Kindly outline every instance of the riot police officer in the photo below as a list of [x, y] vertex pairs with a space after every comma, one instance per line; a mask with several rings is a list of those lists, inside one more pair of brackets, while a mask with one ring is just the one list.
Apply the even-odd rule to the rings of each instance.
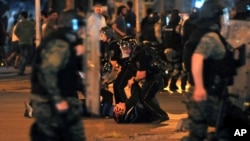
[[77, 56], [82, 55], [85, 49], [83, 45], [83, 38], [85, 33], [84, 26], [84, 20], [75, 10], [69, 10], [61, 13], [58, 23], [58, 29], [54, 32], [44, 39], [36, 51], [36, 55], [34, 60], [31, 79], [32, 84], [31, 91], [32, 92], [31, 97], [32, 108], [34, 109], [34, 115], [35, 121], [31, 128], [31, 141], [57, 141], [62, 140], [81, 141], [85, 140], [84, 130], [81, 119], [81, 113], [79, 109], [81, 104], [77, 98], [77, 64]]
[[[188, 71], [191, 72], [192, 79], [191, 83], [194, 89], [187, 104], [188, 117], [191, 121], [189, 125], [189, 136], [182, 139], [186, 141], [203, 141], [207, 136], [207, 132], [208, 126], [216, 127], [216, 132], [215, 136], [216, 140], [230, 140], [233, 133], [228, 131], [235, 131], [235, 129], [231, 130], [230, 127], [232, 124], [237, 124], [246, 120], [245, 117], [241, 118], [240, 111], [238, 113], [237, 120], [231, 122], [226, 115], [231, 114], [231, 110], [237, 109], [224, 97], [227, 96], [227, 88], [230, 78], [235, 75], [236, 69], [234, 66], [234, 61], [227, 42], [220, 33], [221, 25], [222, 27], [221, 19], [224, 7], [220, 0], [206, 0], [200, 11], [199, 17], [196, 21], [197, 29], [192, 33], [184, 50], [184, 60]], [[222, 101], [225, 101], [222, 107], [218, 107]], [[240, 123], [238, 127], [244, 127], [244, 124]]]
[[178, 90], [178, 88], [176, 84], [178, 80], [181, 73], [182, 67], [182, 61], [181, 52], [178, 52], [178, 51], [171, 48], [168, 48], [164, 50], [164, 53], [166, 57], [166, 59], [165, 59], [168, 65], [168, 70], [169, 74], [171, 74], [170, 78], [169, 76], [170, 82], [169, 87], [170, 91], [174, 91]]
[[180, 32], [180, 25], [181, 17], [179, 15], [179, 11], [176, 9], [174, 9], [169, 17], [169, 22], [167, 23], [162, 28], [162, 37], [163, 45], [164, 49], [169, 48], [171, 48], [177, 51], [179, 51], [181, 49], [182, 45], [182, 40]]
[[[100, 39], [102, 43], [101, 44], [101, 60], [108, 60], [112, 61], [112, 60], [116, 61], [117, 59], [118, 57], [119, 59], [119, 54], [120, 50], [116, 40], [114, 38], [114, 32], [112, 28], [107, 26], [102, 28], [101, 27], [100, 34]], [[112, 62], [113, 66], [114, 69], [115, 67], [117, 62]]]
[[180, 32], [180, 22], [181, 18], [179, 15], [179, 10], [175, 9], [174, 9], [169, 17], [169, 22], [164, 25], [162, 29], [162, 37], [163, 43], [164, 53], [166, 56], [166, 60], [168, 63], [170, 67], [170, 73], [172, 74], [169, 89], [172, 91], [176, 91], [178, 88], [176, 84], [179, 77], [180, 76], [182, 67], [181, 68], [182, 58], [182, 40]]
[[114, 51], [115, 56], [111, 57], [111, 62], [112, 64], [116, 64], [116, 63], [120, 66], [118, 74], [114, 82], [113, 86], [115, 101], [116, 105], [117, 104], [121, 102], [125, 102], [127, 99], [127, 97], [124, 89], [127, 85], [127, 81], [131, 78], [134, 72], [134, 68], [130, 62], [130, 55], [132, 54], [128, 54], [126, 51], [122, 50], [121, 45], [125, 45], [120, 43], [126, 43], [126, 46], [130, 46], [133, 47], [137, 45], [134, 38], [130, 36], [124, 36], [119, 42], [119, 50], [116, 52]]
[[[116, 40], [114, 38], [114, 32], [112, 28], [107, 26], [102, 28], [101, 27], [100, 33], [101, 47], [100, 52], [101, 50], [101, 66], [105, 66], [103, 65], [111, 63], [112, 66], [110, 66], [111, 70], [105, 72], [110, 72], [103, 75], [102, 76], [106, 78], [104, 80], [102, 84], [107, 83], [105, 84], [112, 83], [116, 76], [117, 72], [117, 63], [116, 61], [118, 57], [116, 56], [119, 55], [119, 51], [120, 53], [119, 47]], [[108, 68], [108, 65], [106, 65], [106, 68]], [[103, 68], [105, 67], [101, 67]]]
[[[194, 8], [191, 9], [189, 16], [189, 18], [184, 22], [183, 27], [183, 35], [182, 37], [183, 41], [183, 45], [185, 45], [185, 44], [188, 40], [192, 32], [196, 29], [196, 25], [192, 22], [198, 18], [199, 8], [194, 7]], [[186, 89], [186, 87], [189, 77], [190, 74], [186, 71], [185, 65], [182, 61], [182, 66], [181, 83], [181, 89], [184, 90]]]
[[155, 25], [160, 19], [160, 17], [157, 12], [153, 12], [149, 14], [147, 18], [147, 19], [146, 23], [145, 21], [141, 32], [140, 40], [141, 42], [145, 40], [152, 42], [156, 43], [154, 44], [159, 44], [159, 42], [156, 36]]
[[[115, 107], [115, 119], [119, 122], [125, 120], [125, 122], [146, 122], [159, 123], [168, 120], [169, 118], [166, 112], [160, 108], [160, 106], [155, 96], [160, 89], [164, 86], [163, 73], [159, 70], [158, 65], [154, 65], [155, 61], [150, 54], [146, 52], [146, 50], [139, 46], [129, 46], [129, 42], [137, 42], [130, 39], [131, 40], [121, 40], [120, 44], [122, 51], [130, 55], [130, 62], [135, 70], [132, 77], [128, 80], [127, 84], [131, 89], [131, 97], [124, 103], [118, 103], [118, 112]], [[140, 108], [134, 112], [139, 110], [140, 114], [136, 117], [133, 117], [130, 113], [135, 108]], [[125, 107], [125, 111], [120, 112], [119, 107]], [[143, 80], [144, 80], [140, 88], [139, 84]]]
[[133, 75], [128, 81], [128, 86], [130, 87], [131, 95], [127, 101], [119, 103], [114, 106], [114, 117], [117, 123], [159, 123], [168, 120], [169, 118], [165, 111], [161, 109], [159, 104], [155, 96], [158, 91], [165, 85], [165, 77], [168, 77], [165, 72], [166, 68], [165, 63], [161, 58], [158, 53], [157, 47], [155, 47], [149, 41], [145, 41], [139, 46], [126, 46], [126, 42], [121, 42], [120, 44], [122, 49], [131, 55], [130, 59], [132, 66], [136, 68], [136, 72]]
[[192, 22], [197, 19], [199, 15], [199, 8], [193, 7], [195, 8], [192, 8], [189, 14], [189, 18], [184, 22], [183, 27], [183, 39], [184, 45], [185, 43], [189, 38], [193, 30], [194, 31], [196, 29], [196, 25]]

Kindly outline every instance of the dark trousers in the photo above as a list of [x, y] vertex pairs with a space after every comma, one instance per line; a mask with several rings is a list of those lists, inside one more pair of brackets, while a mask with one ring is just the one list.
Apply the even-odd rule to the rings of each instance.
[[114, 92], [115, 102], [117, 104], [120, 102], [125, 102], [127, 98], [124, 88], [127, 86], [128, 80], [132, 77], [132, 73], [130, 69], [126, 68], [123, 68], [119, 73], [115, 81], [114, 80], [113, 88]]
[[101, 116], [105, 117], [106, 116], [113, 117], [113, 94], [109, 91], [103, 88], [101, 88], [100, 95], [102, 97], [100, 110]]
[[[222, 95], [223, 90], [223, 86], [220, 86], [212, 88], [206, 89], [208, 96], [206, 101], [200, 102], [199, 103], [195, 102], [191, 99], [191, 94], [189, 100], [187, 104], [187, 108], [188, 116], [190, 120], [189, 129], [190, 132], [187, 140], [190, 141], [199, 141], [204, 140], [207, 136], [207, 130], [209, 126], [211, 126], [216, 127], [217, 117], [219, 113], [220, 97], [218, 96]], [[225, 124], [222, 122], [219, 129], [217, 129], [218, 137], [218, 139], [227, 140], [228, 140], [229, 134], [228, 136], [228, 131], [225, 127]], [[224, 118], [226, 113], [226, 109], [223, 109], [222, 113], [221, 114], [223, 120]]]
[[80, 106], [81, 106], [79, 101], [78, 100], [74, 98], [69, 98], [71, 99], [67, 99], [67, 100], [69, 104], [69, 109], [67, 112], [63, 113], [59, 113], [55, 110], [54, 105], [54, 104], [46, 102], [42, 102], [32, 101], [32, 106], [34, 110], [34, 115], [35, 121], [31, 128], [30, 137], [31, 135], [31, 141], [85, 141], [85, 137], [83, 125], [81, 118]]
[[167, 117], [167, 115], [165, 111], [160, 107], [159, 103], [155, 97], [158, 91], [163, 88], [164, 83], [164, 79], [158, 74], [149, 78], [148, 77], [144, 83], [143, 83], [141, 91], [141, 96], [142, 102], [147, 110], [153, 115], [155, 116], [155, 119], [166, 117]]
[[21, 59], [19, 68], [19, 72], [17, 73], [21, 74], [24, 73], [26, 65], [30, 62], [28, 61], [31, 61], [31, 57], [33, 50], [33, 46], [28, 44], [23, 44], [18, 46], [20, 47]]

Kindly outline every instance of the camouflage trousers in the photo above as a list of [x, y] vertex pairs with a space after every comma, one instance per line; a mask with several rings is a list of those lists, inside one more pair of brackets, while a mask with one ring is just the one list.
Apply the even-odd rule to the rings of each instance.
[[81, 118], [81, 113], [80, 108], [81, 104], [79, 100], [75, 98], [67, 98], [68, 104], [69, 102], [70, 107], [68, 111], [64, 113], [59, 113], [55, 110], [54, 106], [55, 105], [45, 101], [41, 101], [41, 99], [35, 99], [32, 99], [32, 106], [34, 110], [34, 115], [35, 121], [32, 126], [31, 129], [30, 133], [31, 139], [33, 141], [85, 141], [85, 138], [83, 124]]
[[[214, 127], [216, 126], [216, 123], [218, 119], [219, 109], [221, 100], [218, 96], [222, 94], [222, 89], [212, 89], [212, 88], [207, 90], [207, 92], [208, 96], [206, 101], [197, 103], [198, 102], [194, 102], [191, 98], [191, 94], [189, 98], [188, 96], [188, 101], [186, 105], [187, 107], [188, 117], [190, 121], [189, 126], [189, 136], [182, 140], [193, 141], [202, 141], [207, 138], [208, 138], [208, 131], [207, 131], [209, 126]], [[223, 122], [223, 120], [222, 119], [220, 125], [219, 129], [215, 129], [217, 130], [218, 137], [218, 140], [225, 141], [227, 141], [229, 136], [228, 131], [225, 126]], [[228, 106], [224, 106], [221, 113], [221, 119], [226, 116], [226, 107]], [[227, 102], [224, 103], [227, 105]]]

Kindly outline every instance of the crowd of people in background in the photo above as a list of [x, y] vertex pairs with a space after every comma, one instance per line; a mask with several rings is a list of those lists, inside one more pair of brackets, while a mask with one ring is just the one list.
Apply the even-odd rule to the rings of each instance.
[[[162, 109], [156, 97], [157, 92], [167, 87], [169, 91], [174, 92], [180, 89], [185, 92], [189, 83], [196, 85], [193, 97], [195, 103], [202, 102], [211, 96], [217, 98], [208, 91], [208, 97], [205, 88], [212, 91], [218, 90], [218, 93], [222, 93], [224, 86], [216, 88], [224, 83], [224, 77], [219, 76], [221, 84], [214, 87], [214, 82], [203, 88], [203, 80], [199, 80], [204, 76], [207, 80], [218, 75], [216, 71], [214, 75], [202, 76], [201, 64], [195, 62], [190, 62], [192, 55], [195, 54], [199, 61], [206, 60], [210, 56], [214, 62], [208, 65], [210, 70], [213, 70], [213, 66], [218, 58], [214, 57], [214, 51], [218, 44], [222, 53], [226, 44], [219, 33], [220, 28], [219, 17], [220, 19], [222, 9], [216, 0], [210, 0], [205, 3], [213, 5], [207, 9], [217, 6], [216, 13], [210, 17], [205, 14], [199, 15], [199, 8], [193, 8], [188, 14], [189, 18], [185, 22], [179, 9], [173, 9], [162, 14], [155, 12], [150, 7], [146, 11], [146, 15], [142, 20], [140, 24], [140, 35], [136, 31], [136, 15], [133, 11], [133, 4], [130, 0], [125, 5], [120, 5], [117, 9], [116, 16], [108, 15], [103, 13], [101, 4], [97, 3], [93, 6], [93, 10], [91, 14], [86, 17], [79, 16], [81, 9], [63, 12], [63, 16], [52, 9], [48, 12], [42, 11], [40, 15], [41, 21], [40, 31], [42, 39], [38, 49], [36, 49], [35, 40], [35, 20], [29, 19], [29, 15], [26, 11], [20, 12], [20, 18], [16, 19], [9, 34], [11, 49], [7, 54], [3, 47], [5, 44], [4, 38], [8, 35], [4, 30], [4, 26], [0, 23], [0, 56], [7, 66], [12, 66], [18, 70], [16, 75], [25, 75], [25, 69], [27, 65], [31, 64], [34, 59], [31, 81], [32, 87], [31, 102], [25, 104], [34, 110], [36, 120], [31, 129], [34, 133], [34, 140], [38, 139], [35, 133], [37, 128], [41, 132], [48, 138], [63, 138], [55, 132], [54, 128], [57, 129], [61, 126], [70, 133], [76, 132], [80, 133], [84, 132], [81, 122], [79, 111], [73, 108], [80, 106], [71, 107], [74, 102], [70, 101], [78, 99], [76, 91], [79, 90], [75, 86], [82, 82], [78, 81], [79, 61], [77, 57], [84, 55], [85, 49], [83, 42], [87, 34], [92, 45], [97, 45], [96, 42], [100, 43], [100, 62], [101, 67], [100, 74], [102, 83], [100, 93], [102, 100], [100, 101], [101, 116], [106, 116], [113, 117], [117, 123], [136, 123], [140, 122], [153, 123], [159, 123], [169, 120], [167, 112]], [[186, 140], [191, 140], [194, 138], [204, 139], [206, 135], [207, 123], [206, 119], [197, 119], [199, 112], [192, 113], [192, 111], [189, 114], [193, 124], [190, 135]], [[103, 82], [106, 78], [102, 76], [106, 73], [112, 73], [112, 71], [118, 71], [113, 82], [113, 96], [106, 86], [110, 83]], [[199, 47], [186, 60], [184, 57], [184, 47], [189, 44], [192, 47]], [[205, 40], [209, 32], [213, 33], [213, 38], [217, 39], [219, 43], [214, 46], [209, 46], [214, 40]], [[48, 117], [55, 119], [60, 119], [53, 121], [59, 126], [51, 128], [51, 123], [47, 122]], [[206, 126], [198, 131], [203, 131], [200, 136], [196, 135], [200, 125], [203, 121]], [[84, 134], [78, 134], [74, 140], [84, 140]], [[124, 87], [130, 87], [131, 96], [128, 98]], [[195, 75], [190, 73], [191, 63], [193, 67], [197, 67]], [[32, 112], [26, 109], [25, 117], [33, 117]], [[203, 45], [206, 45], [212, 50], [207, 56], [207, 51], [203, 49]], [[181, 78], [181, 83], [180, 88], [176, 83]], [[65, 129], [66, 127], [78, 128], [76, 130]], [[193, 77], [197, 83], [191, 82], [190, 77]], [[193, 105], [190, 106], [194, 106], [191, 110], [195, 110], [200, 108]], [[80, 92], [85, 93], [83, 84]], [[86, 19], [87, 27], [83, 21], [81, 25], [82, 19]], [[53, 110], [57, 110], [58, 114], [53, 114]], [[199, 26], [195, 23], [201, 19]], [[88, 33], [84, 33], [85, 25]], [[197, 88], [200, 83], [202, 89]], [[218, 104], [212, 99], [212, 103]], [[67, 121], [60, 125], [63, 120]], [[190, 35], [197, 35], [198, 38]], [[201, 94], [198, 90], [202, 90]], [[43, 109], [42, 105], [47, 109]], [[73, 114], [77, 111], [76, 115]]]
[[[133, 9], [133, 2], [129, 1], [127, 3], [118, 7], [115, 15], [110, 15], [110, 12], [103, 12], [101, 4], [95, 4], [93, 7], [93, 12], [88, 19], [88, 23], [94, 27], [98, 26], [98, 30], [106, 26], [112, 27], [115, 33], [115, 39], [118, 40], [125, 36], [131, 36], [136, 38], [140, 41], [147, 40], [159, 45], [159, 51], [163, 53], [166, 57], [166, 61], [171, 64], [173, 68], [170, 72], [174, 72], [174, 77], [172, 77], [169, 87], [171, 91], [177, 90], [176, 82], [181, 75], [182, 81], [183, 79], [181, 89], [185, 90], [187, 75], [185, 72], [185, 68], [183, 68], [181, 55], [182, 49], [189, 34], [193, 27], [188, 27], [185, 25], [189, 24], [189, 21], [197, 17], [198, 8], [193, 9], [193, 14], [189, 14], [189, 19], [186, 23], [178, 9], [168, 10], [162, 14], [154, 12], [153, 8], [147, 8], [145, 17], [140, 21], [140, 33], [137, 33], [136, 28], [136, 15]], [[17, 69], [19, 69], [18, 74], [23, 75], [24, 74], [25, 66], [31, 62], [31, 58], [35, 47], [35, 23], [29, 13], [24, 12], [16, 14], [14, 22], [9, 33], [7, 33], [2, 22], [0, 25], [1, 34], [0, 51], [1, 60], [8, 66], [12, 66]], [[57, 20], [59, 13], [51, 9], [48, 11], [42, 11], [40, 16], [41, 20], [41, 37], [44, 38], [52, 32], [57, 29]], [[17, 35], [16, 30], [22, 30], [22, 28], [16, 28], [23, 23], [29, 23], [28, 28], [34, 31], [19, 31], [22, 35]], [[9, 48], [7, 50], [3, 47], [6, 46], [6, 38], [7, 36], [9, 41], [8, 43]], [[232, 15], [236, 17], [235, 8], [232, 11]], [[156, 25], [160, 25], [160, 29], [156, 30]], [[31, 43], [26, 43], [27, 40], [32, 41]], [[29, 46], [21, 49], [21, 46]], [[159, 39], [158, 35], [162, 36]], [[100, 21], [95, 21], [99, 19], [100, 17]], [[90, 33], [91, 29], [89, 29]]]
[[[161, 27], [160, 31], [155, 31], [154, 26], [151, 21], [147, 21], [150, 14], [154, 13], [154, 11], [151, 7], [146, 10], [146, 17], [141, 20], [140, 29], [140, 33], [136, 32], [136, 16], [133, 10], [133, 4], [130, 0], [127, 3], [118, 7], [116, 11], [116, 15], [111, 15], [110, 11], [103, 13], [102, 9], [102, 5], [100, 4], [95, 5], [94, 7], [99, 7], [99, 10], [93, 10], [95, 14], [96, 12], [102, 16], [102, 23], [101, 27], [104, 27], [105, 24], [113, 28], [116, 34], [116, 39], [121, 39], [121, 37], [127, 35], [138, 38], [140, 40], [146, 39], [151, 41], [158, 42], [162, 44], [163, 48], [166, 48], [166, 41], [163, 40], [164, 36], [166, 36], [164, 32], [167, 24], [173, 24], [167, 26], [177, 26], [183, 28], [177, 30], [181, 35], [182, 44], [186, 40], [183, 34], [183, 29], [184, 29], [183, 24], [184, 23], [182, 17], [172, 16], [171, 23], [165, 23], [167, 22], [166, 16], [175, 13], [181, 15], [177, 9], [172, 11], [168, 10], [163, 13], [155, 13], [160, 16], [161, 22]], [[15, 24], [21, 22], [20, 17], [21, 13], [17, 13], [15, 17], [14, 15], [15, 20], [10, 29], [13, 29], [8, 33], [6, 33], [6, 28], [3, 23], [0, 24], [1, 34], [1, 41], [0, 45], [1, 53], [1, 58], [5, 58], [7, 60], [7, 64], [10, 64], [17, 68], [17, 62], [21, 60], [19, 56], [15, 64], [14, 62], [13, 55], [18, 53], [11, 53], [18, 51], [14, 48], [16, 48], [16, 44], [12, 42], [12, 36], [15, 28], [13, 28]], [[41, 36], [42, 38], [57, 28], [56, 23], [59, 13], [51, 9], [48, 11], [42, 11], [40, 16], [42, 25], [41, 26]], [[233, 17], [237, 18], [240, 13], [238, 14], [235, 12], [237, 7], [232, 9], [232, 19]], [[32, 14], [28, 13], [27, 20], [34, 22]], [[9, 37], [8, 48], [7, 50], [3, 47], [6, 46], [6, 37]], [[161, 34], [161, 39], [160, 39], [154, 34]], [[178, 17], [175, 20], [176, 23], [172, 23], [173, 21], [173, 17]], [[7, 56], [11, 56], [11, 59], [7, 59]], [[16, 35], [13, 41], [17, 40]], [[20, 70], [20, 74], [22, 74], [22, 70]], [[32, 36], [33, 40], [36, 37]], [[35, 46], [34, 42], [32, 46]], [[141, 36], [138, 37], [139, 33]], [[147, 23], [147, 26], [144, 25]], [[81, 10], [83, 9], [78, 9]], [[105, 18], [105, 23], [104, 21]]]

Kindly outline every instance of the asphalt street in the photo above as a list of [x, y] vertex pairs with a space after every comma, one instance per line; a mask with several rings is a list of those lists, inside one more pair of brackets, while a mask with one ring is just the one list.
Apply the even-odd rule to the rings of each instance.
[[[166, 91], [160, 91], [157, 96], [159, 100], [161, 107], [170, 115], [170, 120], [163, 122], [160, 124], [117, 124], [113, 119], [105, 118], [82, 118], [85, 130], [87, 141], [142, 141], [146, 140], [155, 141], [176, 141], [180, 139], [188, 133], [186, 132], [176, 132], [175, 130], [179, 120], [186, 117], [186, 111], [185, 106], [182, 102], [185, 98], [185, 94], [177, 93], [170, 93]], [[26, 118], [23, 116], [24, 112], [24, 102], [29, 101], [30, 89], [30, 82], [29, 80], [31, 68], [27, 67], [26, 71], [26, 75], [22, 76], [17, 76], [17, 72], [14, 68], [8, 67], [0, 67], [0, 141], [26, 141], [30, 140], [29, 135], [30, 127], [34, 120], [33, 118]]]

